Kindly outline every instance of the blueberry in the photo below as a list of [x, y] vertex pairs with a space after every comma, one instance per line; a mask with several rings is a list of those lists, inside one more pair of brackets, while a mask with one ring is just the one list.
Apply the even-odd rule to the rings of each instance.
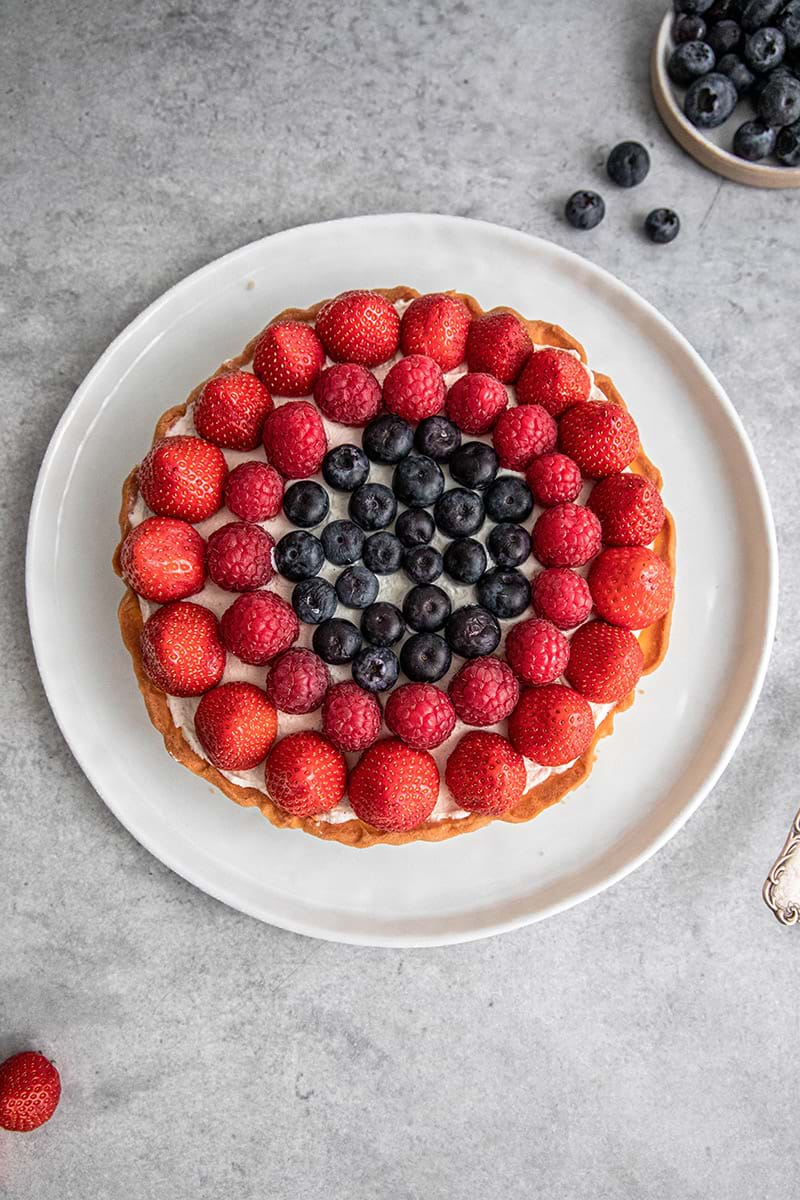
[[386, 602], [377, 602], [364, 610], [361, 620], [361, 631], [365, 640], [376, 646], [391, 646], [401, 639], [405, 632], [405, 625], [400, 610], [393, 604]]
[[410, 547], [405, 551], [403, 562], [405, 573], [414, 583], [421, 584], [432, 583], [441, 576], [444, 567], [442, 555], [435, 547], [427, 545]]
[[472, 584], [478, 580], [486, 569], [487, 559], [485, 550], [481, 543], [471, 538], [459, 538], [449, 543], [444, 554], [444, 569], [450, 577], [460, 582]]
[[622, 187], [629, 188], [637, 185], [642, 182], [647, 175], [650, 167], [650, 161], [648, 151], [640, 143], [633, 141], [623, 141], [614, 147], [608, 157], [606, 167], [609, 178], [615, 183]]
[[375, 483], [366, 483], [353, 492], [348, 503], [348, 513], [352, 520], [364, 530], [370, 532], [385, 528], [393, 522], [397, 511], [397, 501], [391, 490], [384, 485]]
[[757, 103], [758, 114], [766, 125], [775, 126], [783, 126], [792, 124], [800, 118], [800, 80], [790, 75], [780, 75], [769, 79], [766, 85], [760, 92]]
[[778, 13], [786, 0], [750, 0], [743, 8], [742, 19], [743, 28], [748, 32], [753, 32], [768, 24]]
[[434, 535], [435, 527], [432, 515], [424, 510], [410, 509], [400, 514], [395, 523], [395, 532], [404, 546], [409, 547], [423, 545], [429, 543]]
[[353, 680], [363, 689], [369, 692], [383, 692], [393, 687], [398, 677], [399, 671], [398, 659], [392, 651], [384, 647], [368, 646], [361, 650], [354, 659], [351, 668]]
[[324, 555], [322, 543], [316, 536], [301, 530], [286, 533], [277, 543], [274, 554], [276, 568], [281, 575], [293, 581], [297, 581], [317, 575], [324, 561]]
[[713, 0], [674, 0], [674, 8], [677, 13], [684, 13], [692, 15], [704, 14], [712, 6]]
[[669, 58], [667, 65], [667, 71], [671, 80], [679, 87], [686, 87], [695, 80], [713, 71], [716, 60], [713, 50], [707, 43], [701, 41], [685, 42], [676, 46]]
[[302, 479], [286, 488], [283, 499], [284, 512], [288, 520], [298, 527], [310, 528], [320, 523], [327, 516], [330, 506], [328, 495], [324, 488], [316, 482]]
[[445, 481], [441, 468], [433, 459], [423, 455], [410, 455], [395, 467], [392, 478], [392, 488], [397, 498], [409, 506], [423, 508], [433, 504], [444, 491]]
[[413, 630], [421, 632], [433, 632], [441, 628], [450, 616], [451, 604], [449, 597], [441, 588], [435, 585], [421, 585], [413, 588], [407, 593], [403, 603], [403, 615], [407, 625]]
[[777, 131], [758, 119], [743, 123], [735, 132], [733, 142], [733, 150], [735, 154], [749, 161], [759, 161], [774, 152], [776, 144]]
[[766, 87], [775, 80], [797, 79], [797, 77], [793, 71], [783, 63], [771, 71], [754, 78], [752, 93], [753, 104], [757, 107], [761, 96]]
[[589, 230], [595, 228], [602, 220], [605, 214], [605, 205], [601, 196], [596, 192], [589, 190], [579, 190], [572, 194], [567, 201], [565, 207], [565, 215], [569, 224], [578, 230]]
[[373, 419], [365, 427], [362, 438], [363, 449], [368, 458], [375, 462], [388, 463], [397, 463], [410, 452], [413, 442], [413, 428], [401, 418], [393, 414], [384, 414]]
[[438, 499], [434, 507], [434, 517], [436, 525], [440, 532], [449, 538], [468, 536], [478, 531], [484, 520], [484, 505], [480, 496], [476, 493], [463, 488], [455, 488], [447, 491]]
[[706, 22], [699, 15], [683, 14], [677, 14], [674, 20], [672, 30], [672, 36], [675, 44], [693, 41], [703, 40], [706, 33]]
[[783, 33], [788, 51], [794, 51], [800, 49], [800, 4], [791, 1], [785, 8], [777, 20], [776, 25]]
[[733, 111], [738, 101], [738, 94], [734, 85], [727, 76], [715, 72], [693, 82], [687, 91], [684, 102], [684, 111], [691, 123], [700, 128], [713, 128], [723, 124]]
[[400, 663], [403, 671], [409, 680], [417, 682], [436, 682], [446, 674], [450, 667], [452, 659], [450, 648], [442, 637], [434, 633], [418, 633], [406, 640], [400, 652]]
[[504, 475], [495, 480], [487, 490], [485, 498], [486, 511], [491, 520], [498, 522], [511, 522], [518, 523], [527, 519], [533, 509], [533, 498], [530, 490], [522, 479], [514, 476]]
[[349, 567], [338, 576], [335, 586], [337, 595], [341, 603], [348, 607], [362, 609], [366, 608], [376, 600], [379, 589], [378, 579], [370, 570], [363, 566], [357, 565]]
[[340, 665], [351, 661], [362, 647], [362, 637], [357, 627], [350, 621], [339, 618], [331, 618], [318, 625], [312, 637], [312, 645], [314, 650], [325, 663]]
[[503, 567], [515, 567], [526, 561], [531, 551], [531, 538], [528, 532], [520, 526], [512, 523], [502, 522], [492, 528], [487, 541], [488, 550], [497, 565]]
[[296, 614], [300, 620], [308, 624], [318, 624], [333, 616], [337, 606], [337, 597], [333, 585], [323, 578], [316, 576], [297, 582], [292, 594], [292, 605]]
[[704, 14], [704, 20], [709, 24], [725, 19], [740, 19], [743, 6], [743, 0], [714, 0], [710, 7]]
[[373, 534], [366, 538], [363, 547], [362, 556], [365, 566], [380, 576], [391, 574], [398, 570], [403, 558], [403, 545], [394, 534], [384, 531]]
[[326, 525], [320, 534], [325, 556], [333, 565], [348, 565], [357, 561], [361, 557], [364, 540], [364, 533], [359, 527], [349, 520], [336, 520]]
[[467, 488], [480, 490], [489, 485], [496, 476], [498, 468], [498, 458], [493, 448], [485, 443], [477, 441], [472, 441], [464, 444], [454, 453], [449, 463], [449, 470], [453, 479]]
[[461, 444], [461, 431], [445, 417], [440, 415], [435, 415], [420, 422], [415, 432], [414, 439], [415, 446], [419, 452], [437, 461], [446, 461]]
[[737, 22], [732, 20], [722, 20], [713, 25], [709, 30], [705, 39], [707, 44], [711, 46], [718, 61], [723, 56], [738, 49], [741, 41], [742, 33], [741, 29]]
[[447, 621], [444, 633], [448, 644], [453, 652], [465, 658], [472, 658], [492, 654], [499, 644], [501, 634], [499, 623], [493, 614], [479, 605], [468, 605], [455, 610]]
[[745, 63], [736, 54], [727, 54], [721, 58], [717, 66], [717, 71], [730, 79], [740, 97], [748, 93], [755, 83], [755, 75]]
[[777, 137], [775, 152], [778, 159], [784, 166], [800, 166], [800, 121], [795, 123], [780, 130]]
[[367, 480], [369, 473], [369, 461], [361, 448], [352, 444], [343, 444], [333, 448], [325, 455], [322, 465], [322, 473], [325, 480], [331, 487], [341, 491], [353, 491]]
[[477, 584], [476, 592], [479, 603], [500, 619], [508, 619], [518, 616], [530, 605], [530, 581], [517, 570], [496, 568], [484, 575]]
[[650, 212], [646, 218], [644, 225], [645, 231], [650, 240], [658, 244], [667, 244], [676, 238], [680, 229], [680, 221], [678, 216], [673, 210], [665, 208], [658, 208]]
[[786, 51], [786, 41], [784, 35], [779, 29], [771, 27], [759, 28], [745, 39], [744, 56], [749, 66], [758, 73], [764, 73], [770, 71], [781, 63]]

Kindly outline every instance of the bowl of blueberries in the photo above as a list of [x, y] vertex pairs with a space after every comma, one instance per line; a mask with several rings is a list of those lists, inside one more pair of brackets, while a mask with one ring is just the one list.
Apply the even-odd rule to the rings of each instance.
[[674, 0], [673, 10], [664, 17], [653, 52], [651, 70], [653, 94], [662, 119], [679, 144], [705, 166], [734, 181], [762, 187], [800, 187], [800, 0]]

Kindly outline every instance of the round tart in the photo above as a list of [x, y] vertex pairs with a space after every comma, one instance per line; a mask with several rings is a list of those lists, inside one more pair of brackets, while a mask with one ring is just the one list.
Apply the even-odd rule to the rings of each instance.
[[149, 452], [124, 483], [115, 569], [127, 585], [118, 616], [148, 713], [171, 755], [240, 805], [258, 807], [273, 824], [351, 846], [444, 840], [496, 821], [527, 822], [588, 778], [600, 740], [613, 732], [615, 715], [631, 705], [640, 676], [655, 669], [666, 653], [673, 600], [674, 525], [660, 498], [661, 477], [640, 446], [636, 424], [610, 379], [590, 371], [582, 346], [560, 327], [501, 308], [485, 313], [472, 297], [457, 292], [425, 295], [401, 287], [349, 292], [305, 310], [288, 309], [160, 420]]

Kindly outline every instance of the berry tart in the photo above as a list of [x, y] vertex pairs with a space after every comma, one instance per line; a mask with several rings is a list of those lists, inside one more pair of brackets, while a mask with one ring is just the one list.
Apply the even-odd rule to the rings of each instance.
[[496, 821], [527, 822], [588, 778], [600, 740], [612, 733], [615, 716], [632, 703], [640, 676], [656, 668], [666, 653], [673, 600], [674, 524], [660, 497], [661, 477], [640, 446], [636, 424], [609, 378], [590, 371], [581, 345], [557, 325], [527, 320], [509, 308], [485, 311], [468, 295], [395, 289], [347, 292], [306, 310], [288, 309], [159, 421], [150, 450], [124, 483], [115, 569], [127, 585], [118, 617], [151, 721], [176, 759], [242, 806], [257, 806], [273, 824], [356, 847], [450, 838]]

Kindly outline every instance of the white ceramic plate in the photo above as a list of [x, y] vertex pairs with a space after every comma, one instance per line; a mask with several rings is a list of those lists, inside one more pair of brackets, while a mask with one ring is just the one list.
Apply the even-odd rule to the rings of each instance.
[[[549, 916], [605, 889], [651, 855], [673, 835], [714, 785], [741, 737], [762, 683], [774, 628], [777, 566], [774, 532], [763, 480], [733, 406], [695, 352], [663, 317], [615, 278], [564, 249], [511, 230], [464, 219], [427, 215], [393, 215], [345, 220], [295, 229], [244, 247], [197, 272], [158, 299], [112, 344], [82, 384], [57, 428], [41, 470], [31, 515], [27, 565], [28, 606], [37, 660], [54, 713], [79, 763], [111, 809], [138, 840], [183, 877], [226, 903], [286, 929], [333, 940], [379, 945], [443, 944], [489, 935]], [[485, 307], [506, 303], [529, 315], [559, 322], [585, 343], [592, 366], [613, 376], [639, 424], [644, 445], [665, 474], [665, 499], [676, 516], [678, 535], [677, 598], [670, 654], [602, 749], [589, 783], [530, 824], [500, 824], [442, 843], [354, 850], [273, 828], [257, 811], [239, 809], [168, 757], [144, 710], [115, 619], [121, 588], [111, 569], [121, 480], [148, 447], [155, 420], [285, 306], [305, 306], [350, 287], [396, 285], [469, 291]]]

